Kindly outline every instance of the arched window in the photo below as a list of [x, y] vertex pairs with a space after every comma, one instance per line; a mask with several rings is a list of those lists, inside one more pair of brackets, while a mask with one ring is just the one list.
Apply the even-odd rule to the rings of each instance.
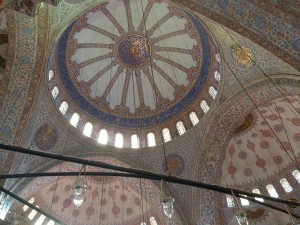
[[247, 199], [241, 198], [240, 197], [241, 204], [244, 206], [249, 205], [249, 201]]
[[281, 184], [285, 191], [286, 192], [291, 192], [293, 189], [290, 185], [286, 178], [281, 178], [280, 180], [280, 184]]
[[[36, 210], [33, 210], [29, 213], [28, 218], [31, 220], [36, 216], [37, 212]], [[40, 208], [38, 206], [35, 207]]]
[[178, 121], [176, 124], [177, 132], [178, 130], [179, 135], [184, 135], [182, 134], [186, 133], [186, 130], [184, 125], [182, 121]]
[[140, 147], [140, 143], [138, 135], [134, 134], [131, 136], [131, 147], [134, 148], [139, 148]]
[[273, 185], [272, 184], [268, 184], [266, 187], [266, 188], [268, 192], [271, 197], [278, 198], [279, 197], [277, 192]]
[[221, 58], [219, 53], [218, 52], [215, 56], [215, 60], [219, 63], [221, 63]]
[[101, 129], [99, 133], [98, 142], [99, 143], [105, 145], [107, 144], [108, 140], [108, 133], [106, 129]]
[[117, 133], [115, 136], [115, 141], [114, 146], [118, 148], [123, 148], [124, 143], [124, 139], [122, 134], [121, 133]]
[[56, 86], [54, 86], [51, 91], [51, 92], [53, 99], [56, 99], [57, 95], [58, 97], [59, 92], [59, 88]]
[[152, 133], [148, 133], [147, 136], [147, 143], [148, 147], [152, 147], [156, 146], [156, 142], [154, 133], [150, 132]]
[[299, 184], [300, 182], [300, 172], [298, 170], [294, 170], [292, 173], [292, 174], [294, 177], [298, 182]]
[[36, 222], [35, 225], [40, 225], [45, 221], [46, 217], [45, 215], [41, 215]]
[[169, 128], [164, 128], [162, 131], [162, 133], [164, 141], [165, 142], [171, 141], [171, 136]]
[[200, 104], [200, 106], [204, 114], [205, 113], [206, 114], [208, 112], [210, 108], [205, 100], [202, 100]]
[[50, 69], [48, 73], [49, 81], [53, 79], [54, 75], [54, 71], [51, 69], [51, 71]]
[[46, 224], [49, 225], [55, 225], [55, 222], [52, 220], [51, 220]]
[[150, 224], [153, 225], [158, 225], [155, 218], [154, 217], [150, 217]]
[[217, 82], [220, 82], [221, 80], [221, 73], [220, 75], [219, 71], [216, 70], [214, 73], [214, 77]]
[[91, 137], [93, 128], [93, 126], [91, 122], [87, 122], [84, 127], [83, 132], [84, 135], [88, 137]]
[[78, 113], [74, 113], [71, 118], [70, 120], [70, 124], [74, 126], [75, 127], [77, 127], [80, 117]]
[[[259, 190], [260, 189], [253, 189], [252, 192], [256, 194], [261, 194]], [[262, 202], [263, 202], [265, 201], [261, 198], [259, 198], [255, 197], [256, 200]]]
[[209, 95], [210, 95], [212, 99], [216, 99], [217, 93], [216, 89], [212, 86], [210, 86], [209, 89]]
[[59, 109], [63, 115], [65, 115], [67, 111], [69, 106], [68, 103], [69, 102], [63, 101], [60, 106]]
[[226, 199], [228, 208], [229, 207], [234, 207], [235, 203], [234, 205], [234, 199], [232, 195], [226, 194]]
[[[32, 198], [28, 200], [28, 203], [33, 204], [35, 200], [33, 196]], [[26, 205], [25, 206], [24, 204], [23, 209], [24, 212], [28, 210], [29, 207]]]
[[199, 122], [199, 119], [196, 113], [195, 112], [191, 112], [189, 115], [189, 117], [191, 121], [194, 126]]

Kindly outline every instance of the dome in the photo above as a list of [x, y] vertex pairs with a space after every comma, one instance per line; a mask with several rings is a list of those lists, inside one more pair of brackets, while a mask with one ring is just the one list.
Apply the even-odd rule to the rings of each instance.
[[[146, 133], [153, 132], [158, 142], [162, 142], [162, 130], [167, 127], [171, 130], [172, 137], [183, 134], [175, 125], [177, 121], [184, 121], [187, 128], [194, 124], [189, 118], [189, 113], [193, 112], [197, 119], [203, 114], [200, 105], [202, 100], [208, 106], [215, 97], [218, 86], [218, 80], [214, 79], [214, 73], [220, 71], [220, 66], [215, 57], [218, 53], [216, 47], [212, 42], [212, 38], [200, 20], [190, 12], [173, 4], [162, 1], [135, 1], [111, 1], [102, 3], [91, 8], [80, 16], [67, 27], [54, 47], [50, 62], [50, 71], [57, 75], [54, 80], [50, 82], [50, 88], [59, 87], [60, 99], [54, 96], [58, 106], [64, 101], [68, 102], [68, 110], [62, 114], [71, 117], [72, 112], [78, 113], [81, 119], [85, 118], [85, 123], [89, 122], [107, 130], [116, 130], [129, 136], [141, 132], [145, 134], [141, 139], [146, 140]], [[213, 89], [213, 99], [209, 95], [209, 87]]]

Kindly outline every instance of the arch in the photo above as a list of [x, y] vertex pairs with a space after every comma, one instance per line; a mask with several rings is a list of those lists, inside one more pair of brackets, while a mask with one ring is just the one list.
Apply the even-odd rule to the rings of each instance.
[[114, 146], [118, 148], [123, 148], [124, 144], [124, 139], [122, 134], [120, 133], [116, 133], [115, 138]]
[[[37, 213], [37, 211], [33, 209], [29, 214], [28, 217], [30, 220], [33, 220]], [[35, 207], [40, 208], [38, 206]]]
[[137, 134], [133, 134], [132, 136], [131, 134], [131, 148], [140, 148], [140, 142], [139, 138]]
[[58, 86], [54, 86], [51, 91], [51, 92], [53, 99], [56, 99], [59, 94], [59, 90]]
[[156, 146], [156, 143], [155, 134], [151, 132], [147, 134], [147, 143], [148, 147], [152, 147]]
[[183, 122], [182, 121], [178, 121], [176, 124], [176, 127], [178, 132], [180, 136], [184, 134], [185, 132], [186, 134], [186, 129]]
[[189, 115], [190, 120], [193, 125], [194, 126], [198, 124], [199, 123], [199, 119], [196, 113], [197, 112], [192, 111]]
[[46, 218], [46, 216], [44, 215], [40, 215], [40, 216], [34, 225], [42, 225], [44, 222]]
[[[251, 191], [256, 194], [261, 194], [260, 190], [256, 188]], [[262, 202], [264, 202], [264, 199], [255, 197], [256, 200]]]
[[93, 124], [91, 122], [87, 122], [84, 127], [83, 131], [83, 135], [88, 136], [86, 137], [91, 137], [93, 128]]
[[234, 199], [232, 195], [226, 194], [226, 198], [227, 206], [230, 207], [234, 207], [235, 206], [234, 201]]
[[292, 173], [292, 174], [294, 177], [298, 182], [299, 184], [300, 182], [300, 172], [298, 170], [294, 170]]
[[217, 82], [220, 82], [221, 80], [221, 76], [220, 72], [216, 70], [214, 73], [214, 77]]
[[62, 114], [65, 115], [68, 109], [69, 105], [67, 101], [63, 101], [60, 106], [59, 109]]
[[80, 117], [78, 113], [75, 112], [72, 116], [70, 120], [70, 124], [75, 127], [77, 127]]
[[289, 183], [286, 178], [281, 178], [280, 181], [280, 183], [285, 191], [286, 192], [288, 193], [292, 191], [293, 189]]
[[99, 133], [98, 139], [98, 143], [105, 145], [107, 144], [108, 140], [108, 131], [105, 129], [101, 129]]
[[169, 128], [164, 128], [162, 131], [162, 133], [163, 139], [165, 143], [172, 140]]
[[54, 72], [51, 68], [48, 73], [48, 78], [50, 82], [54, 77]]
[[266, 187], [266, 188], [268, 192], [271, 197], [278, 198], [279, 196], [276, 190], [272, 184], [268, 184]]

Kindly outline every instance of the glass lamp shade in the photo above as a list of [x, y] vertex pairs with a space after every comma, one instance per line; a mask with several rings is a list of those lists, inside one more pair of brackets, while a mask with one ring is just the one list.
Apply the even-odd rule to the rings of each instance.
[[76, 207], [77, 208], [82, 205], [87, 190], [87, 186], [85, 184], [83, 179], [82, 178], [78, 178], [80, 179], [77, 179], [73, 186], [73, 195], [72, 199], [74, 204]]
[[173, 214], [174, 208], [174, 199], [171, 197], [165, 197], [161, 200], [162, 204], [163, 210], [165, 214], [168, 218], [169, 219], [171, 219]]
[[249, 225], [249, 223], [247, 217], [247, 213], [243, 210], [241, 210], [236, 213], [238, 214], [235, 214], [235, 218], [236, 218], [239, 224], [240, 225]]

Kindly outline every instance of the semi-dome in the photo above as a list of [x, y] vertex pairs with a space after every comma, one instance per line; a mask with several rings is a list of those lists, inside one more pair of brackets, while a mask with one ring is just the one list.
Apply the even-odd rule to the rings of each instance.
[[[139, 139], [146, 144], [146, 133], [153, 132], [158, 142], [162, 141], [162, 130], [168, 127], [171, 136], [181, 135], [189, 127], [196, 124], [202, 114], [207, 112], [211, 103], [216, 97], [220, 76], [220, 62], [216, 46], [213, 42], [212, 37], [198, 18], [188, 11], [173, 4], [162, 1], [135, 1], [111, 1], [102, 3], [93, 7], [88, 10], [69, 25], [62, 34], [54, 48], [50, 60], [50, 87], [59, 108], [63, 102], [63, 113], [70, 119], [74, 113], [85, 123], [98, 126], [106, 130], [117, 130], [122, 134], [126, 130], [127, 138], [136, 133], [144, 133]], [[180, 122], [183, 132], [175, 125]]]

